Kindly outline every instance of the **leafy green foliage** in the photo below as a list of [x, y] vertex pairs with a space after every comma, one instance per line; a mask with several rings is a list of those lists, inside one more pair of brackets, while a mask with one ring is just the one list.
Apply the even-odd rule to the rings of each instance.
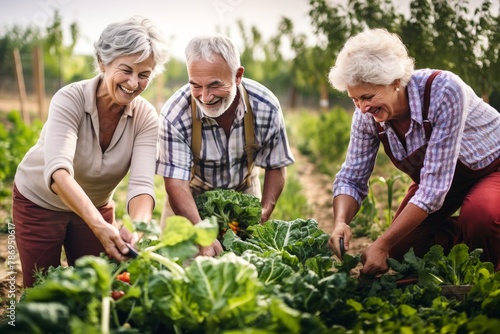
[[[12, 111], [5, 116], [7, 117], [0, 122], [0, 155], [3, 159], [0, 159], [0, 211], [11, 212], [11, 189], [17, 167], [26, 153], [36, 142], [43, 124], [39, 121], [35, 121], [29, 126], [25, 124], [21, 118], [21, 114], [17, 111]], [[3, 229], [5, 230], [9, 217], [4, 223]]]
[[[398, 194], [404, 194], [406, 184], [403, 184], [403, 187], [396, 187], [396, 181], [407, 177], [403, 174], [395, 174], [386, 178], [382, 176], [378, 177], [372, 176], [369, 183], [369, 191], [368, 196], [364, 199], [358, 212], [351, 223], [351, 227], [355, 236], [368, 236], [373, 240], [377, 239], [391, 224], [397, 208], [394, 204]], [[380, 185], [384, 189], [378, 189], [375, 185]], [[378, 213], [383, 212], [383, 217]], [[384, 201], [379, 200], [384, 198]], [[399, 204], [399, 200], [396, 204]]]
[[246, 240], [242, 240], [228, 232], [224, 238], [224, 246], [240, 255], [249, 249], [262, 254], [268, 252], [278, 252], [283, 254], [288, 253], [287, 257], [296, 257], [300, 263], [305, 263], [306, 260], [312, 257], [329, 256], [333, 255], [327, 246], [329, 236], [318, 228], [318, 223], [313, 219], [304, 220], [299, 218], [292, 221], [288, 221], [272, 220], [262, 225], [256, 225], [248, 228], [251, 237]]
[[11, 182], [14, 178], [15, 172], [18, 165], [26, 153], [36, 142], [42, 127], [41, 121], [36, 121], [30, 126], [26, 125], [21, 118], [21, 114], [16, 111], [12, 111], [7, 116], [6, 123], [0, 122], [0, 155], [2, 158], [0, 161], [0, 179], [4, 182]]
[[319, 113], [303, 112], [289, 117], [296, 126], [300, 126], [299, 128], [291, 127], [292, 138], [292, 143], [296, 145], [301, 153], [309, 157], [318, 167], [322, 171], [331, 175], [331, 166], [337, 164], [344, 157], [349, 140], [351, 117], [342, 107], [336, 107], [327, 112]]
[[246, 237], [246, 232], [247, 228], [260, 222], [262, 211], [260, 200], [255, 196], [246, 194], [230, 189], [215, 189], [203, 193], [196, 197], [195, 200], [199, 213], [202, 219], [215, 216], [219, 225], [220, 230], [223, 232], [230, 228], [230, 223], [237, 222], [240, 237]]
[[[314, 332], [319, 333], [467, 333], [471, 332], [486, 333], [494, 332], [499, 324], [500, 286], [500, 274], [493, 272], [491, 265], [478, 263], [476, 250], [470, 253], [460, 245], [444, 258], [439, 248], [434, 248], [422, 259], [409, 252], [402, 263], [390, 261], [392, 269], [399, 272], [386, 274], [372, 282], [371, 286], [362, 286], [359, 280], [349, 272], [359, 264], [360, 257], [345, 255], [343, 264], [335, 262], [324, 247], [328, 236], [318, 229], [315, 220], [272, 221], [249, 228], [249, 237], [244, 241], [231, 232], [226, 234], [230, 249], [216, 258], [197, 256], [183, 251], [206, 237], [213, 240], [218, 232], [215, 218], [204, 221], [205, 227], [190, 224], [186, 218], [174, 217], [166, 222], [171, 227], [156, 236], [149, 233], [156, 229], [147, 229], [142, 222], [132, 222], [134, 226], [148, 231], [139, 245], [139, 257], [118, 264], [104, 257], [84, 257], [78, 260], [75, 267], [53, 268], [28, 291], [16, 307], [16, 329], [7, 323], [7, 318], [0, 323], [2, 334], [23, 331], [33, 333], [65, 332], [78, 333], [298, 333]], [[456, 273], [450, 277], [475, 277], [474, 286], [466, 300], [460, 301], [446, 298], [430, 285], [420, 283], [404, 287], [397, 286], [397, 280], [406, 272], [425, 271], [440, 272], [444, 269]], [[116, 300], [109, 297], [118, 289], [121, 293]], [[130, 279], [117, 278], [126, 272], [130, 274]], [[440, 266], [437, 261], [446, 262], [447, 266]], [[174, 258], [163, 254], [178, 254]]]

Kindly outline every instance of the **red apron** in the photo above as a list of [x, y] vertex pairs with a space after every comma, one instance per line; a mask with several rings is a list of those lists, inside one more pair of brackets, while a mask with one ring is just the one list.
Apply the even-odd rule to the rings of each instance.
[[[460, 242], [466, 243], [470, 249], [483, 248], [482, 260], [492, 262], [496, 270], [500, 270], [500, 157], [484, 169], [472, 170], [458, 160], [452, 183], [441, 208], [437, 211], [432, 213], [416, 228], [398, 243], [391, 248], [389, 256], [400, 261], [406, 252], [412, 247], [417, 256], [422, 257], [433, 245], [438, 244], [444, 248], [446, 254], [454, 245]], [[380, 124], [376, 123], [379, 133], [379, 137], [386, 153], [396, 167], [409, 176], [413, 180], [406, 195], [395, 214], [395, 219], [406, 206], [418, 189], [420, 181], [420, 171], [423, 165], [427, 144], [421, 147], [402, 160], [397, 160], [392, 153], [384, 130]], [[426, 139], [429, 141], [432, 130], [428, 117], [431, 84], [434, 78], [441, 71], [435, 71], [427, 81], [424, 96], [424, 106], [422, 114]], [[457, 218], [451, 216], [460, 208], [460, 214]]]

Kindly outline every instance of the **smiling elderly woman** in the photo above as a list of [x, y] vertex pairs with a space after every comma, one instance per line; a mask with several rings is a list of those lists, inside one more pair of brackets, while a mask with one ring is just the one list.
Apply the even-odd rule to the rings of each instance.
[[103, 251], [117, 260], [125, 260], [128, 252], [126, 242], [133, 244], [138, 238], [125, 229], [117, 230], [112, 195], [118, 185], [130, 171], [126, 204], [127, 212], [133, 220], [150, 221], [155, 200], [154, 175], [158, 118], [155, 108], [139, 95], [145, 90], [155, 75], [161, 72], [168, 58], [167, 48], [160, 32], [149, 19], [134, 17], [126, 21], [110, 24], [102, 33], [95, 45], [95, 61], [99, 74], [92, 79], [74, 83], [62, 88], [52, 98], [47, 121], [42, 130], [39, 141], [26, 155], [18, 167], [13, 190], [13, 218], [16, 228], [16, 238], [22, 266], [24, 286], [29, 287], [34, 283], [33, 272], [59, 266], [63, 245], [68, 262], [72, 266], [76, 259], [84, 255], [98, 255]]
[[[368, 192], [368, 184], [380, 144], [396, 167], [410, 176], [413, 181], [390, 226], [362, 255], [363, 268], [361, 273], [371, 275], [386, 272], [388, 256], [399, 260], [412, 246], [417, 256], [422, 256], [435, 244], [441, 245], [447, 253], [456, 243], [464, 242], [470, 249], [483, 248], [482, 260], [492, 262], [496, 270], [500, 270], [500, 156], [500, 114], [476, 95], [460, 78], [451, 72], [428, 69], [414, 70], [414, 62], [399, 36], [382, 29], [372, 29], [351, 37], [345, 44], [329, 74], [329, 81], [335, 89], [347, 92], [355, 105], [350, 142], [346, 158], [333, 184], [334, 228], [328, 243], [335, 253], [340, 257], [339, 238], [343, 237], [347, 249], [352, 235], [348, 226]], [[456, 217], [452, 217], [459, 208], [461, 213]]]

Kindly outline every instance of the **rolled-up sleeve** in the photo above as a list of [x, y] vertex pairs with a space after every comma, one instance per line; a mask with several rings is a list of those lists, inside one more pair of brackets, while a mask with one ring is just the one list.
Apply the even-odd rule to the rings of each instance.
[[376, 135], [376, 129], [373, 121], [356, 109], [354, 113], [351, 128], [350, 140], [347, 151], [346, 158], [340, 170], [337, 174], [333, 183], [333, 197], [344, 194], [353, 197], [360, 206], [363, 200], [367, 195], [369, 190], [368, 182], [374, 167], [377, 154], [380, 145], [380, 141]]

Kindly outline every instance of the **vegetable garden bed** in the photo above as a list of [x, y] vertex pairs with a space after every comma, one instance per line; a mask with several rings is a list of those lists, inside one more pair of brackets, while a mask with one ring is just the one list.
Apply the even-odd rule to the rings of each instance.
[[[162, 234], [143, 223], [135, 224], [135, 229], [147, 233], [139, 245], [139, 257], [118, 264], [104, 257], [85, 257], [78, 260], [75, 267], [50, 268], [48, 275], [40, 279], [35, 287], [27, 291], [16, 307], [15, 327], [8, 324], [8, 318], [4, 319], [0, 327], [2, 333], [232, 333], [395, 333], [495, 333], [500, 327], [500, 274], [494, 272], [492, 264], [479, 262], [480, 249], [469, 252], [465, 245], [458, 245], [446, 256], [439, 246], [434, 246], [422, 260], [409, 251], [402, 263], [390, 259], [392, 272], [365, 286], [360, 286], [358, 278], [351, 275], [352, 269], [359, 265], [359, 256], [345, 255], [343, 262], [335, 261], [327, 246], [328, 235], [319, 229], [314, 219], [298, 219], [291, 221], [272, 220], [263, 225], [253, 225], [247, 228], [248, 238], [244, 241], [228, 229], [223, 239], [225, 252], [217, 258], [195, 257], [198, 245], [209, 245], [220, 232], [215, 216], [194, 226], [184, 217], [170, 217]], [[465, 300], [447, 298], [441, 294], [441, 285], [452, 283], [473, 285]], [[419, 276], [416, 284], [397, 286], [397, 280], [411, 274]]]

